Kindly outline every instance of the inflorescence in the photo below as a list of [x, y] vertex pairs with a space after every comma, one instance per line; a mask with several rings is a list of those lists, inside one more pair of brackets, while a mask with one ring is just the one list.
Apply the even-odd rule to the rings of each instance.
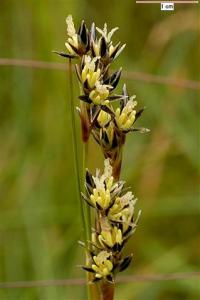
[[99, 170], [96, 171], [96, 175], [94, 177], [87, 169], [86, 176], [86, 195], [82, 194], [83, 199], [95, 210], [95, 229], [93, 229], [91, 242], [92, 248], [89, 252], [91, 259], [91, 266], [82, 267], [88, 271], [94, 273], [94, 281], [104, 278], [110, 281], [113, 281], [116, 273], [125, 270], [131, 261], [132, 255], [122, 258], [122, 251], [126, 242], [134, 232], [136, 228], [140, 213], [139, 211], [137, 218], [134, 221], [134, 208], [136, 201], [132, 192], [125, 188], [125, 182], [121, 181], [115, 181], [112, 175], [112, 167], [110, 164], [109, 159], [104, 160], [104, 173], [101, 175]]
[[[80, 105], [77, 109], [81, 118], [82, 139], [85, 144], [91, 135], [100, 146], [102, 150], [105, 160], [105, 167], [103, 175], [98, 169], [94, 177], [87, 169], [86, 174], [86, 194], [82, 194], [83, 199], [95, 210], [95, 221], [94, 228], [91, 233], [90, 248], [89, 246], [90, 261], [89, 265], [83, 267], [85, 270], [94, 274], [94, 281], [105, 279], [112, 282], [116, 273], [125, 269], [131, 261], [132, 255], [122, 258], [122, 251], [126, 242], [135, 230], [138, 221], [138, 217], [134, 221], [134, 208], [136, 200], [131, 192], [125, 186], [125, 182], [119, 180], [121, 167], [122, 153], [122, 149], [128, 132], [138, 131], [143, 133], [149, 130], [145, 128], [136, 128], [135, 123], [142, 114], [145, 108], [137, 109], [136, 96], [129, 96], [125, 83], [121, 94], [114, 93], [117, 87], [121, 76], [122, 69], [112, 72], [110, 69], [111, 64], [125, 48], [125, 44], [118, 42], [115, 46], [111, 39], [113, 35], [118, 28], [113, 28], [109, 33], [106, 23], [102, 29], [96, 27], [94, 22], [89, 30], [83, 20], [77, 32], [75, 28], [71, 14], [66, 19], [68, 39], [65, 44], [67, 52], [56, 52], [57, 54], [70, 59], [76, 59], [75, 69], [81, 88]], [[114, 105], [114, 101], [120, 105]]]

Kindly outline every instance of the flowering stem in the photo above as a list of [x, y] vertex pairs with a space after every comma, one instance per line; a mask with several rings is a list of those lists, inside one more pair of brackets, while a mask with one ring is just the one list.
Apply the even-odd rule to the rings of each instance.
[[115, 285], [112, 283], [107, 282], [103, 282], [101, 285], [101, 300], [114, 300], [114, 295]]
[[69, 58], [69, 83], [70, 99], [69, 104], [70, 102], [71, 119], [72, 125], [72, 134], [73, 148], [74, 158], [75, 172], [77, 183], [78, 198], [79, 198], [81, 213], [81, 217], [83, 226], [84, 234], [84, 239], [86, 243], [88, 237], [87, 236], [86, 223], [84, 215], [84, 210], [83, 203], [81, 195], [81, 180], [79, 170], [80, 170], [79, 165], [78, 154], [76, 132], [76, 127], [74, 110], [75, 104], [74, 105], [73, 87], [72, 68], [71, 58], [70, 60]]
[[[74, 157], [75, 173], [77, 181], [78, 195], [79, 200], [80, 202], [81, 216], [84, 232], [84, 236], [85, 244], [87, 244], [90, 239], [91, 229], [91, 220], [90, 209], [86, 206], [84, 210], [84, 204], [82, 200], [81, 193], [82, 188], [80, 172], [79, 173], [80, 168], [79, 164], [78, 155], [76, 132], [76, 127], [74, 109], [75, 105], [74, 102], [73, 89], [72, 66], [71, 59], [69, 59], [69, 83], [70, 99], [69, 103], [70, 103], [71, 118], [72, 126], [72, 137], [73, 143]], [[93, 278], [92, 279], [89, 273], [87, 277], [88, 295], [88, 300], [101, 300], [98, 286], [94, 284], [90, 284]], [[87, 163], [88, 151], [88, 143], [84, 143], [83, 146], [83, 169], [82, 171], [83, 175], [82, 182], [86, 181], [85, 180], [85, 168]], [[87, 253], [86, 260], [90, 259], [89, 258]]]
[[[88, 205], [84, 205], [85, 207], [85, 219], [86, 229], [87, 245], [88, 243], [88, 241], [91, 240], [91, 214], [90, 207]], [[84, 184], [85, 180], [85, 173], [87, 165], [88, 155], [88, 142], [84, 143], [83, 144], [83, 177], [82, 181], [83, 185], [83, 189], [82, 189], [85, 194], [85, 188]], [[89, 247], [90, 249], [90, 245], [88, 245], [88, 249]]]
[[[91, 284], [91, 283], [93, 279], [93, 275], [90, 273], [88, 273], [87, 276], [87, 280], [88, 296], [88, 300], [101, 300], [100, 290], [98, 285], [96, 284]], [[85, 216], [86, 230], [87, 246], [89, 250], [91, 246], [89, 246], [91, 245], [87, 242], [91, 240], [91, 211], [89, 206], [87, 205], [85, 205]], [[84, 181], [85, 183], [85, 171], [87, 166], [88, 160], [88, 142], [84, 143], [83, 144], [83, 190], [85, 193]], [[90, 257], [87, 252], [86, 255], [86, 265], [90, 264]]]

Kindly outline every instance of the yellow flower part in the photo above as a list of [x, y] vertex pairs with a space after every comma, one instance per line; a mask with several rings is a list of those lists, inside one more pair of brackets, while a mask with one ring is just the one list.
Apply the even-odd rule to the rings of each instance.
[[110, 259], [111, 255], [112, 254], [106, 251], [101, 251], [97, 256], [93, 256], [93, 259], [95, 264], [92, 264], [92, 269], [96, 272], [95, 277], [97, 278], [101, 278], [105, 277], [110, 274], [111, 274], [112, 268], [113, 270], [113, 265]]
[[67, 28], [67, 33], [69, 37], [66, 43], [65, 44], [66, 48], [68, 49], [69, 53], [74, 55], [75, 53], [71, 46], [72, 45], [76, 48], [78, 48], [78, 39], [74, 25], [72, 16], [70, 15], [66, 18]]
[[98, 105], [102, 104], [103, 105], [109, 104], [109, 100], [107, 98], [109, 95], [109, 88], [113, 88], [109, 85], [107, 85], [101, 84], [98, 80], [95, 85], [95, 89], [90, 92], [89, 97], [92, 101], [94, 104]]
[[94, 187], [93, 192], [90, 196], [91, 203], [97, 207], [98, 207], [98, 204], [104, 210], [108, 208], [110, 204], [111, 200], [111, 196], [110, 191], [113, 186], [114, 180], [113, 176], [112, 175], [112, 168], [110, 164], [109, 159], [106, 159], [104, 162], [104, 172], [100, 177], [100, 173], [98, 169], [96, 172], [96, 176], [93, 176], [93, 178], [95, 185], [95, 189]]
[[102, 135], [102, 134], [106, 132], [106, 134], [108, 138], [110, 144], [111, 146], [113, 141], [114, 135], [114, 127], [115, 127], [113, 122], [111, 121], [108, 126], [109, 127], [103, 128], [102, 127], [102, 132], [100, 132], [101, 137]]
[[[116, 49], [116, 46], [113, 46], [112, 41], [109, 47], [109, 56], [111, 57], [113, 53]], [[123, 44], [119, 50], [118, 50], [116, 55], [115, 56], [116, 59], [124, 49], [126, 46], [126, 44]]]
[[107, 26], [107, 22], [106, 24], [105, 22], [104, 27], [105, 28], [101, 29], [97, 27], [96, 28], [99, 33], [104, 37], [107, 43], [110, 43], [111, 41], [111, 39], [113, 35], [115, 32], [116, 31], [120, 28], [116, 27], [114, 28], [109, 32], [108, 33]]
[[96, 41], [93, 41], [92, 46], [93, 44], [93, 49], [96, 56], [100, 56], [100, 50], [101, 44], [101, 40], [100, 39]]
[[120, 109], [121, 108], [117, 108], [115, 112], [115, 118], [117, 125], [120, 130], [129, 130], [132, 126], [135, 120], [136, 110], [134, 110], [134, 109], [137, 104], [137, 102], [132, 100], [135, 98], [133, 97], [130, 98], [130, 99], [122, 110], [121, 112]]
[[134, 206], [137, 200], [138, 199], [134, 199], [133, 201], [134, 196], [133, 196], [132, 192], [127, 192], [126, 194], [120, 197], [117, 197], [113, 205], [110, 209], [108, 214], [108, 218], [113, 221], [117, 222], [121, 222], [123, 225], [123, 232], [125, 232], [128, 228], [130, 224], [131, 226], [132, 219], [134, 212]]
[[104, 247], [105, 243], [108, 247], [112, 248], [115, 244], [119, 244], [121, 245], [123, 241], [122, 231], [115, 226], [114, 227], [110, 227], [110, 230], [102, 230], [100, 235], [98, 237], [100, 244]]
[[84, 83], [87, 79], [90, 88], [94, 88], [94, 87], [96, 83], [99, 79], [101, 74], [101, 70], [99, 68], [95, 71], [96, 66], [95, 65], [96, 61], [100, 58], [98, 57], [96, 57], [92, 59], [90, 56], [85, 56], [85, 64], [81, 74], [82, 80]]
[[106, 113], [105, 111], [101, 110], [97, 119], [98, 122], [101, 127], [104, 127], [110, 122], [111, 118], [110, 114]]
[[90, 197], [91, 202], [96, 206], [98, 206], [98, 205], [103, 209], [105, 210], [109, 206], [111, 199], [110, 195], [110, 191], [107, 189], [103, 188], [101, 189], [93, 189], [93, 193]]

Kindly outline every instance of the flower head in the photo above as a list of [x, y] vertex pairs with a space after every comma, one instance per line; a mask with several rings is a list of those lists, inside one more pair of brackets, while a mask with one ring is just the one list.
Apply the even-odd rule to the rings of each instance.
[[85, 56], [84, 63], [85, 63], [83, 69], [82, 68], [81, 78], [83, 83], [87, 80], [89, 87], [89, 88], [93, 89], [100, 77], [101, 73], [101, 72], [100, 68], [97, 67], [98, 57], [92, 58], [89, 56]]
[[108, 158], [104, 163], [104, 172], [101, 176], [99, 170], [96, 171], [96, 176], [93, 176], [94, 187], [92, 192], [90, 196], [90, 200], [92, 204], [96, 207], [101, 209], [104, 210], [108, 208], [111, 202], [111, 189], [113, 185], [112, 167], [111, 166], [109, 162]]
[[124, 234], [130, 226], [132, 226], [133, 217], [134, 213], [134, 206], [136, 202], [136, 200], [133, 195], [130, 191], [119, 197], [116, 197], [115, 201], [110, 209], [109, 208], [108, 217], [109, 219], [115, 222], [120, 222], [118, 223], [122, 224], [122, 230]]
[[105, 245], [110, 248], [114, 248], [117, 245], [122, 245], [123, 241], [123, 237], [121, 229], [120, 229], [116, 226], [112, 227], [111, 225], [109, 229], [108, 227], [108, 230], [102, 230], [99, 236], [98, 235], [98, 239], [100, 243], [104, 248], [105, 246]]
[[92, 265], [92, 269], [93, 269], [95, 273], [95, 277], [101, 279], [101, 278], [105, 278], [109, 275], [111, 274], [113, 268], [113, 264], [110, 259], [112, 255], [112, 253], [105, 251], [101, 251], [97, 256], [93, 256], [92, 258], [94, 263]]
[[108, 113], [102, 110], [101, 110], [99, 114], [97, 119], [98, 123], [100, 126], [100, 127], [104, 127], [109, 123], [111, 119], [111, 115]]
[[134, 97], [130, 97], [130, 98], [122, 110], [119, 108], [116, 109], [115, 116], [115, 120], [117, 125], [120, 130], [125, 131], [129, 131], [132, 126], [135, 120], [136, 112], [136, 110], [134, 109], [137, 104], [137, 102], [132, 100], [134, 99]]
[[113, 35], [119, 28], [117, 27], [113, 28], [110, 32], [108, 32], [107, 27], [107, 23], [105, 23], [103, 29], [101, 29], [98, 27], [96, 27], [97, 31], [104, 37], [107, 43], [110, 43], [111, 41], [111, 39]]
[[105, 105], [109, 103], [109, 100], [107, 99], [109, 95], [109, 89], [113, 88], [112, 87], [112, 86], [99, 83], [101, 82], [96, 80], [95, 89], [90, 92], [89, 97], [95, 105]]

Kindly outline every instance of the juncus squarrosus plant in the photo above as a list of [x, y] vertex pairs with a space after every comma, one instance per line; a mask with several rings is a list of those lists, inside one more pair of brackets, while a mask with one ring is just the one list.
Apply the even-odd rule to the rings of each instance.
[[[125, 83], [121, 93], [115, 92], [121, 76], [122, 69], [112, 72], [111, 67], [113, 62], [125, 48], [125, 44], [113, 44], [112, 37], [118, 27], [108, 31], [106, 22], [103, 29], [97, 28], [93, 22], [89, 30], [83, 20], [77, 32], [71, 15], [66, 18], [67, 30], [66, 52], [55, 51], [58, 55], [69, 59], [70, 86], [72, 85], [71, 60], [75, 60], [75, 68], [81, 91], [79, 98], [81, 104], [76, 108], [79, 114], [81, 122], [82, 140], [85, 149], [91, 135], [103, 152], [104, 160], [104, 171], [97, 170], [93, 176], [84, 164], [83, 172], [84, 176], [81, 183], [79, 173], [79, 192], [81, 196], [81, 207], [85, 236], [85, 241], [81, 243], [86, 251], [86, 263], [82, 268], [88, 273], [89, 295], [90, 299], [104, 299], [110, 300], [114, 299], [114, 285], [116, 274], [126, 269], [131, 262], [132, 254], [123, 257], [123, 248], [136, 229], [140, 213], [135, 216], [135, 207], [136, 199], [131, 191], [120, 178], [123, 147], [125, 143], [127, 133], [137, 131], [142, 133], [150, 131], [148, 129], [135, 127], [135, 123], [142, 114], [145, 108], [137, 109], [136, 95], [129, 96]], [[77, 152], [75, 148], [75, 155], [76, 165], [78, 171]], [[71, 106], [75, 102], [71, 99]], [[71, 120], [74, 124], [74, 116]], [[71, 91], [71, 98], [74, 96]]]

